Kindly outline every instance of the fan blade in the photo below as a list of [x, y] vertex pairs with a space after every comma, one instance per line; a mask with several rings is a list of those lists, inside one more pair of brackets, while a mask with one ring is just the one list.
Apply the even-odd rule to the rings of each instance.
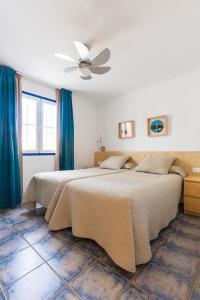
[[81, 79], [88, 80], [92, 79], [92, 76], [90, 75], [86, 77], [81, 76], [80, 75]]
[[81, 60], [82, 61], [86, 61], [86, 62], [90, 60], [89, 55], [89, 51], [88, 47], [80, 42], [76, 41], [74, 41], [74, 44], [76, 49], [80, 56]]
[[106, 73], [111, 70], [111, 67], [106, 66], [104, 67], [93, 67], [91, 68], [91, 72], [95, 74], [102, 74]]
[[109, 60], [110, 56], [110, 50], [107, 48], [106, 48], [98, 54], [91, 62], [92, 65], [95, 66], [99, 66], [104, 64]]
[[60, 53], [55, 53], [54, 55], [59, 58], [65, 60], [78, 64], [80, 63], [73, 58], [67, 55]]
[[64, 68], [64, 72], [67, 73], [68, 73], [75, 70], [79, 69], [79, 67], [77, 66], [73, 66], [75, 67], [68, 67]]

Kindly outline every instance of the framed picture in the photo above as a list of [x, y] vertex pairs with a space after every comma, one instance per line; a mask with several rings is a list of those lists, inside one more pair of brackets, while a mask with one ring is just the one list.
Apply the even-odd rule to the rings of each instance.
[[147, 119], [148, 132], [148, 136], [151, 137], [161, 136], [168, 135], [168, 116], [166, 115], [161, 115], [163, 116], [159, 116], [150, 118]]
[[120, 122], [118, 125], [119, 134], [119, 138], [123, 139], [128, 138], [133, 138], [135, 133], [134, 130], [134, 121], [123, 121], [125, 122]]

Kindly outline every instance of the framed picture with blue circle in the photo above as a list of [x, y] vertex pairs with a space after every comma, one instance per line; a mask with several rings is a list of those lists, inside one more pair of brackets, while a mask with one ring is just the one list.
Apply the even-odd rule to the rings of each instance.
[[147, 119], [148, 132], [148, 136], [150, 137], [163, 136], [168, 135], [168, 116], [166, 115], [161, 115], [163, 116], [159, 116], [150, 118]]

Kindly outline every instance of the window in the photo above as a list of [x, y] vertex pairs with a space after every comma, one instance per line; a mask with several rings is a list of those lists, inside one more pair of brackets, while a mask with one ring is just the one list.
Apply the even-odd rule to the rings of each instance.
[[54, 100], [49, 99], [26, 92], [23, 92], [22, 97], [22, 145], [24, 153], [43, 154], [50, 153], [55, 153], [56, 149], [56, 104]]

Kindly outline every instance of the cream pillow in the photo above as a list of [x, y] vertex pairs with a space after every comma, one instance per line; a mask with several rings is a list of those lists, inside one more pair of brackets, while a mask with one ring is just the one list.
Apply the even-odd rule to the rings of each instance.
[[187, 176], [185, 172], [181, 167], [174, 165], [170, 167], [172, 168], [169, 169], [169, 173], [178, 174], [184, 178]]
[[133, 169], [136, 165], [134, 163], [130, 162], [126, 162], [123, 167], [123, 169]]
[[151, 156], [146, 156], [143, 161], [139, 163], [139, 164], [135, 169], [135, 171], [151, 173], [165, 175], [163, 174], [168, 174], [168, 172], [171, 166], [175, 159], [174, 157], [169, 157]]
[[121, 168], [126, 162], [129, 158], [129, 156], [110, 156], [110, 157], [102, 162], [99, 166], [100, 168], [107, 169], [113, 169], [118, 170], [116, 169], [121, 169]]

